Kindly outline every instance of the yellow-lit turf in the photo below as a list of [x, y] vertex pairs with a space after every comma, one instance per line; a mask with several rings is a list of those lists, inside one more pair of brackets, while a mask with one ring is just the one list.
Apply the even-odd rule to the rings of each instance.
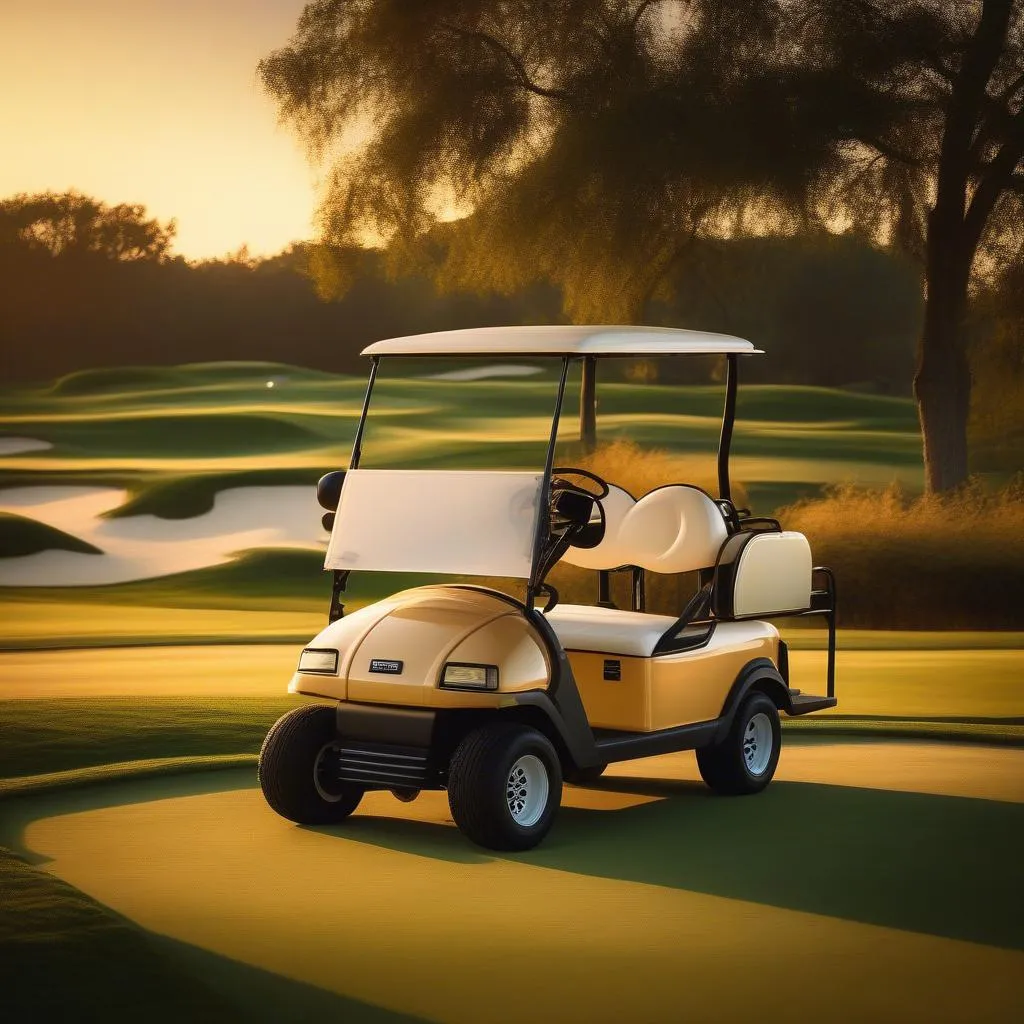
[[678, 755], [635, 763], [592, 790], [566, 789], [559, 820], [544, 846], [524, 855], [504, 856], [476, 849], [454, 831], [443, 794], [426, 794], [409, 806], [374, 793], [346, 826], [299, 829], [271, 814], [246, 772], [108, 786], [82, 803], [69, 794], [18, 803], [0, 842], [17, 841], [50, 871], [145, 928], [198, 951], [382, 1009], [441, 1022], [722, 1020], [727, 1021], [1006, 1021], [1017, 1013], [1024, 930], [1011, 894], [1024, 827], [1024, 753], [902, 743], [818, 746], [786, 751], [777, 781], [760, 797], [734, 800], [710, 797], [695, 781], [692, 756]]
[[[0, 653], [0, 700], [69, 697], [134, 696], [218, 696], [227, 695], [284, 696], [302, 644], [287, 645], [224, 645]], [[918, 718], [1024, 718], [1024, 688], [1020, 684], [1023, 654], [1016, 649], [974, 650], [854, 650], [841, 652], [836, 688], [840, 703], [834, 714]], [[793, 684], [808, 693], [824, 692], [824, 652], [796, 651], [791, 654]]]
[[204, 643], [214, 639], [260, 643], [279, 638], [294, 638], [298, 644], [315, 635], [326, 622], [326, 611], [252, 611], [228, 609], [192, 609], [68, 600], [61, 601], [0, 601], [3, 624], [1, 642], [7, 648], [49, 645], [64, 647], [127, 643], [177, 643], [184, 639]]

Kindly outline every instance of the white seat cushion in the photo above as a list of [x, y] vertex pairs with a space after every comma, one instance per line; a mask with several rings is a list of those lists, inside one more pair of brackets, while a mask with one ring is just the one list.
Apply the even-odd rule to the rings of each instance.
[[599, 607], [558, 604], [546, 617], [564, 649], [643, 657], [651, 656], [657, 643], [677, 620], [668, 616]]
[[605, 514], [605, 536], [598, 545], [591, 549], [571, 548], [562, 556], [564, 561], [583, 568], [596, 569], [611, 569], [627, 565], [635, 565], [659, 573], [682, 573], [713, 566], [728, 535], [726, 521], [720, 509], [710, 497], [698, 488], [687, 485], [667, 485], [655, 489], [637, 501], [620, 488], [611, 485], [608, 495], [600, 502]]

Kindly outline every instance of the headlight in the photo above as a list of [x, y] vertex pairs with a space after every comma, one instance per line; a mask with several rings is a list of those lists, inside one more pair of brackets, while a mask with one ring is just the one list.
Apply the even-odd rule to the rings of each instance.
[[447, 663], [444, 667], [441, 679], [441, 686], [448, 688], [494, 690], [498, 689], [498, 666], [455, 663]]
[[324, 674], [337, 674], [338, 668], [339, 652], [335, 649], [324, 649], [306, 648], [300, 656], [297, 670], [301, 673]]

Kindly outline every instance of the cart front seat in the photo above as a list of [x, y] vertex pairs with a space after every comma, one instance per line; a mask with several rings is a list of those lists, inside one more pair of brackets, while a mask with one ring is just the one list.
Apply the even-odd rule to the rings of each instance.
[[650, 657], [661, 638], [675, 626], [677, 620], [669, 616], [592, 606], [558, 604], [546, 616], [563, 649], [604, 653], [625, 656]]
[[610, 484], [608, 495], [599, 501], [606, 521], [602, 542], [591, 548], [570, 548], [561, 560], [580, 567], [599, 570], [635, 566], [663, 574], [683, 573], [713, 567], [728, 536], [728, 527], [721, 509], [704, 491], [690, 485], [669, 485], [657, 488], [638, 500], [621, 488]]
[[[727, 523], [719, 506], [701, 489], [687, 485], [660, 486], [637, 501], [623, 489], [612, 485], [601, 503], [605, 518], [605, 534], [600, 544], [590, 549], [570, 548], [561, 560], [580, 567], [599, 570], [635, 566], [663, 574], [688, 572], [713, 567], [728, 536]], [[564, 649], [650, 657], [659, 641], [678, 621], [668, 616], [591, 606], [559, 604], [546, 616]]]

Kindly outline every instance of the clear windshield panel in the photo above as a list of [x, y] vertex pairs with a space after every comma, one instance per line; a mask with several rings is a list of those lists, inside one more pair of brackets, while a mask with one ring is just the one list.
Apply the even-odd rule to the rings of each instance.
[[[361, 469], [470, 470], [543, 470], [562, 365], [562, 359], [509, 357], [446, 358], [382, 357], [363, 434], [360, 464]], [[571, 365], [564, 406], [570, 434], [576, 416], [580, 370], [578, 361]]]
[[347, 473], [324, 566], [329, 569], [495, 576], [527, 579], [531, 575], [543, 472], [366, 470], [358, 469]]
[[[468, 576], [507, 589], [499, 580], [525, 581], [531, 575], [540, 505], [540, 494], [563, 360], [510, 358], [383, 357], [380, 362], [362, 438], [359, 468], [347, 473], [325, 562], [326, 569], [354, 570], [351, 593], [357, 601], [372, 584], [365, 572], [403, 573], [406, 586]], [[566, 392], [566, 409], [576, 410], [571, 383]], [[570, 370], [578, 394], [579, 367]]]

